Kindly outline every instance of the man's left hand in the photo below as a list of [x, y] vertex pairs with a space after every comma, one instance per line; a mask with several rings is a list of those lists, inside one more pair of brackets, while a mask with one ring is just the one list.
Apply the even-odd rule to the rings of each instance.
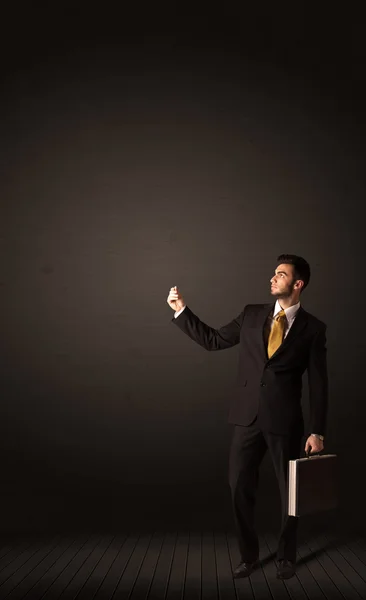
[[307, 440], [305, 446], [305, 453], [311, 452], [310, 453], [310, 454], [320, 452], [324, 450], [324, 445], [323, 441], [315, 436], [311, 435], [307, 438]]

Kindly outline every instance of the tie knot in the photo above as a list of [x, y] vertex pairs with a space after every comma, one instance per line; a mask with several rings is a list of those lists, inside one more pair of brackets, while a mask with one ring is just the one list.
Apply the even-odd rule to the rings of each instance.
[[275, 319], [276, 321], [280, 321], [281, 319], [286, 318], [285, 312], [283, 309], [281, 310], [276, 314]]

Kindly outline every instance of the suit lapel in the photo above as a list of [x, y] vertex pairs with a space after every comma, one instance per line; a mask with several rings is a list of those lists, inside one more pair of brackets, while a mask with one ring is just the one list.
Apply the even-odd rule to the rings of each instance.
[[265, 360], [268, 360], [267, 348], [267, 344], [268, 340], [266, 334], [266, 329], [268, 322], [269, 316], [273, 314], [275, 303], [264, 305], [263, 309], [260, 316], [261, 332], [260, 330], [261, 336], [261, 347], [263, 356]]

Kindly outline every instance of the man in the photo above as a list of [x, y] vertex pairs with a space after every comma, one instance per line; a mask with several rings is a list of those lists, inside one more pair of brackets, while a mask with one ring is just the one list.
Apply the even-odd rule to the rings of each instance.
[[283, 254], [278, 257], [275, 271], [271, 280], [271, 294], [276, 301], [269, 304], [248, 304], [236, 318], [221, 328], [215, 329], [202, 322], [189, 308], [176, 287], [171, 288], [167, 301], [175, 313], [172, 322], [196, 342], [208, 350], [222, 350], [239, 344], [239, 365], [237, 379], [230, 405], [229, 422], [234, 425], [229, 462], [229, 480], [241, 559], [240, 563], [234, 572], [234, 577], [248, 577], [259, 564], [259, 547], [257, 534], [254, 527], [254, 514], [259, 467], [267, 449], [272, 459], [281, 495], [282, 522], [277, 551], [277, 577], [283, 580], [295, 574], [297, 517], [288, 516], [287, 503], [288, 461], [300, 457], [304, 425], [301, 403], [303, 373], [307, 370], [309, 386], [310, 414], [310, 426], [304, 452], [319, 452], [323, 450], [328, 400], [328, 384], [326, 354], [326, 325], [301, 307], [300, 296], [310, 281], [310, 267], [306, 260], [296, 255]]

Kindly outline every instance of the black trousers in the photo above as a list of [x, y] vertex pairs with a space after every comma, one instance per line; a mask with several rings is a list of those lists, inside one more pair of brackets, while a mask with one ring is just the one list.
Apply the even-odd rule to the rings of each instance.
[[296, 540], [298, 521], [298, 517], [288, 516], [288, 487], [288, 460], [300, 457], [303, 428], [301, 424], [289, 435], [281, 435], [261, 431], [255, 420], [250, 426], [235, 426], [232, 439], [229, 461], [229, 483], [231, 490], [232, 503], [240, 553], [243, 562], [251, 562], [257, 559], [259, 555], [259, 544], [254, 522], [254, 516], [260, 464], [268, 448], [273, 464], [280, 491], [282, 514], [282, 522], [277, 551], [277, 560], [285, 559], [295, 562], [296, 558]]

